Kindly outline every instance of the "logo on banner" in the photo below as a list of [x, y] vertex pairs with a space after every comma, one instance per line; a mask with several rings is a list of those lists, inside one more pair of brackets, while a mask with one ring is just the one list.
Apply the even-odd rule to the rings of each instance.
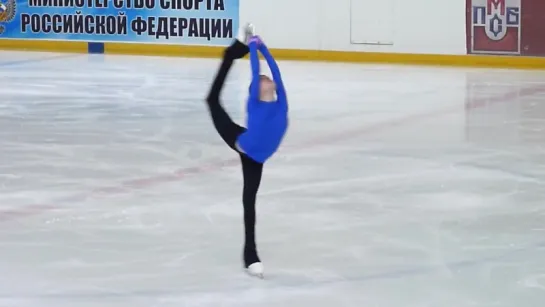
[[5, 30], [4, 23], [8, 23], [14, 20], [15, 19], [16, 7], [16, 0], [9, 0], [6, 2], [2, 2], [4, 1], [0, 0], [0, 35], [4, 33]]
[[485, 53], [520, 54], [521, 30], [521, 0], [472, 0], [472, 53]]

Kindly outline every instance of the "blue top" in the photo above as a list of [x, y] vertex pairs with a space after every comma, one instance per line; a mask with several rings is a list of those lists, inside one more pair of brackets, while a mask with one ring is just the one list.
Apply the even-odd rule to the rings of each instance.
[[250, 60], [252, 72], [252, 80], [247, 106], [247, 130], [239, 136], [238, 141], [239, 146], [249, 157], [258, 162], [263, 163], [273, 155], [277, 150], [287, 130], [288, 122], [288, 109], [286, 93], [279, 69], [276, 62], [265, 45], [261, 42], [259, 49], [268, 63], [273, 79], [276, 84], [276, 88], [277, 100], [273, 102], [263, 102], [259, 100], [260, 84], [260, 68], [257, 43], [252, 42], [249, 44], [250, 54]]

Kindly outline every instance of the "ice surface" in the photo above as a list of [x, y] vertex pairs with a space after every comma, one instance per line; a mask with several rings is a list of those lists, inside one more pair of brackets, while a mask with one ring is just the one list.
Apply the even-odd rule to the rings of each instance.
[[[528, 71], [280, 62], [290, 101], [290, 131], [279, 153], [267, 164], [258, 203], [258, 247], [267, 272], [267, 280], [251, 279], [242, 272], [241, 176], [236, 157], [216, 135], [203, 101], [219, 62], [214, 60], [1, 52], [0, 65], [0, 307], [38, 307], [272, 306], [459, 307], [463, 306], [534, 307], [545, 306], [545, 73]], [[249, 63], [243, 60], [234, 67], [223, 95], [225, 105], [235, 120], [244, 122], [244, 101], [248, 91]]]

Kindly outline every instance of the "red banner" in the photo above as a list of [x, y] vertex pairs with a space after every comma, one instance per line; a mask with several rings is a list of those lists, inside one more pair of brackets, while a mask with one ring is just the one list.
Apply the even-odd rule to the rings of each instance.
[[511, 55], [532, 56], [545, 56], [545, 0], [466, 0], [467, 44], [467, 54]]

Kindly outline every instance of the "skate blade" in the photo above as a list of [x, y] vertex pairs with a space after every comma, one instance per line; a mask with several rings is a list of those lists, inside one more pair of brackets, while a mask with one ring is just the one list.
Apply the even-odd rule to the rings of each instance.
[[254, 277], [261, 278], [259, 279], [264, 279], [264, 269], [262, 264], [258, 262], [252, 264], [247, 268], [246, 269], [246, 273], [251, 276]]
[[253, 273], [247, 270], [246, 269], [246, 273], [251, 277], [257, 278], [260, 279], [264, 279], [264, 274], [262, 273]]

